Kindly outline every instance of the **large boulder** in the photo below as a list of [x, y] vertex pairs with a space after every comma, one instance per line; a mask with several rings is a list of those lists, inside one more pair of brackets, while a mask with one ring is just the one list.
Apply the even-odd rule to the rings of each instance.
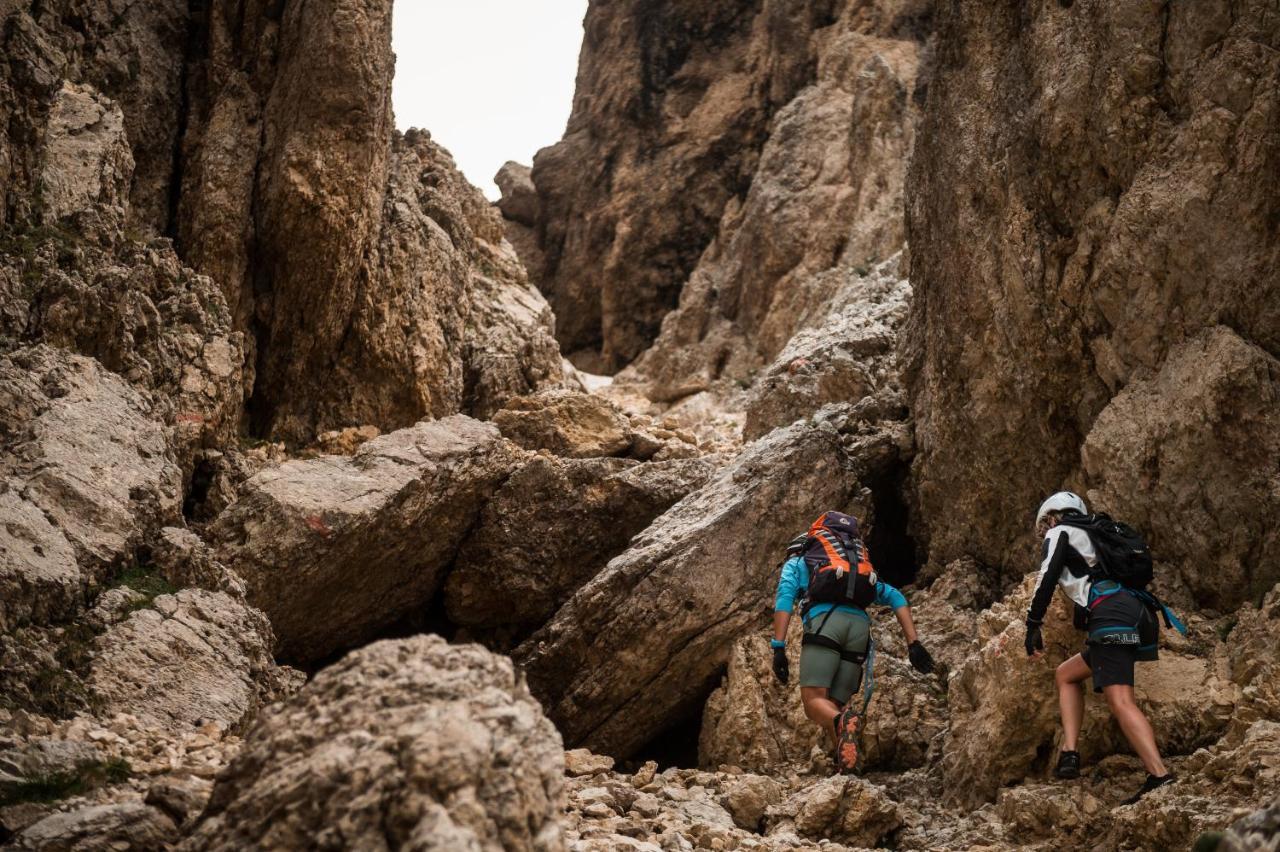
[[247, 737], [241, 751], [219, 778], [210, 803], [193, 833], [179, 848], [186, 850], [232, 850], [250, 847], [317, 848], [339, 845], [349, 848], [517, 850], [548, 852], [564, 849], [558, 822], [563, 804], [564, 760], [560, 737], [515, 673], [511, 662], [474, 645], [450, 646], [439, 637], [425, 636], [369, 645], [320, 672], [296, 697], [267, 711]]
[[[690, 492], [701, 486], [714, 472], [716, 464], [708, 458], [644, 463], [621, 459], [563, 459], [539, 456], [511, 475], [487, 503], [461, 549], [461, 556], [445, 583], [445, 608], [451, 622], [469, 628], [500, 632], [520, 638], [545, 622], [567, 598], [600, 570], [657, 517]], [[495, 566], [511, 566], [515, 569], [495, 571]]]
[[566, 389], [554, 389], [537, 394], [510, 400], [504, 408], [493, 416], [493, 421], [507, 438], [529, 450], [544, 450], [571, 458], [583, 458], [622, 455], [632, 446], [633, 436], [628, 419], [616, 406], [602, 396]]
[[351, 457], [332, 456], [291, 461], [257, 474], [242, 486], [242, 497], [215, 520], [208, 531], [220, 559], [246, 581], [249, 601], [267, 614], [278, 638], [280, 655], [290, 660], [314, 661], [372, 639], [379, 630], [424, 607], [436, 593], [463, 540], [489, 497], [526, 458], [523, 453], [503, 439], [495, 427], [457, 415], [437, 421], [429, 421], [368, 441]]
[[0, 407], [7, 427], [0, 439], [0, 479], [4, 484], [0, 502], [6, 514], [0, 529], [0, 551], [6, 555], [0, 570], [0, 629], [8, 630], [25, 621], [71, 615], [83, 603], [86, 590], [132, 557], [147, 535], [180, 517], [182, 485], [180, 472], [173, 461], [165, 428], [153, 418], [151, 402], [117, 376], [102, 369], [96, 361], [38, 345], [0, 356]]
[[152, 726], [177, 730], [192, 729], [211, 720], [224, 730], [238, 732], [248, 725], [261, 707], [296, 690], [302, 675], [276, 666], [271, 655], [273, 640], [271, 628], [263, 614], [224, 593], [188, 589], [159, 597], [98, 637], [88, 680], [97, 713], [108, 717], [125, 712]]
[[[1265, 0], [1167, 5], [1078, 0], [1025, 6], [965, 0], [934, 6], [936, 61], [907, 181], [906, 202], [914, 297], [907, 327], [908, 379], [919, 447], [916, 465], [922, 531], [928, 532], [929, 560], [943, 565], [965, 554], [1016, 573], [1029, 511], [1078, 471], [1080, 444], [1112, 397], [1145, 369], [1157, 369], [1175, 347], [1218, 323], [1229, 325], [1246, 342], [1280, 356], [1280, 256], [1274, 250], [1280, 144], [1272, 131], [1280, 117], [1280, 55], [1264, 47], [1280, 40], [1280, 23]], [[1275, 402], [1264, 395], [1243, 400], [1231, 409], [1265, 421]], [[1279, 522], [1274, 510], [1243, 540], [1259, 536]], [[1123, 498], [1138, 504], [1146, 486]]]
[[1275, 486], [1274, 470], [1280, 465], [1280, 361], [1221, 325], [1174, 348], [1157, 373], [1131, 382], [1100, 414], [1085, 441], [1082, 454], [1091, 502], [1143, 530], [1161, 561], [1179, 567], [1183, 581], [1201, 605], [1222, 609], [1262, 595], [1280, 579], [1280, 493]]
[[549, 624], [516, 649], [515, 657], [529, 674], [531, 684], [570, 744], [625, 757], [671, 726], [700, 712], [701, 703], [715, 686], [737, 637], [763, 623], [771, 602], [778, 558], [786, 542], [826, 507], [852, 508], [866, 518], [870, 500], [859, 491], [859, 476], [894, 464], [899, 452], [894, 430], [887, 426], [865, 438], [853, 458], [847, 457], [840, 433], [828, 421], [795, 423], [756, 442], [700, 489], [670, 509], [563, 606]]

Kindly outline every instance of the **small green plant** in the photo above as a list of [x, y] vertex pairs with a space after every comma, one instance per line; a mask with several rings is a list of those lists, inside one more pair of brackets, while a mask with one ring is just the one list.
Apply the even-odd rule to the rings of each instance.
[[53, 773], [31, 777], [12, 787], [8, 793], [0, 794], [0, 807], [29, 802], [44, 803], [57, 801], [82, 794], [95, 787], [122, 783], [131, 777], [132, 769], [128, 762], [121, 758], [113, 758], [106, 761], [96, 761], [82, 766], [72, 772]]
[[131, 612], [152, 606], [156, 598], [162, 595], [175, 593], [178, 589], [153, 570], [152, 566], [136, 562], [118, 576], [111, 585], [111, 588], [126, 587], [144, 596], [130, 604], [127, 611]]

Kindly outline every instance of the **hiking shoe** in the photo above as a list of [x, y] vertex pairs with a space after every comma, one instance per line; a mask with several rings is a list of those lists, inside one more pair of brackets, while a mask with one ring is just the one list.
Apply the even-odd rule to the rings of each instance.
[[860, 730], [860, 716], [849, 707], [836, 720], [837, 743], [835, 753], [835, 761], [838, 775], [851, 775], [856, 773], [859, 767], [859, 761], [858, 738]]
[[1078, 751], [1062, 751], [1056, 768], [1054, 772], [1055, 777], [1061, 779], [1075, 779], [1080, 777], [1080, 759]]
[[1137, 802], [1148, 793], [1161, 787], [1174, 782], [1175, 778], [1171, 772], [1161, 777], [1158, 777], [1148, 774], [1147, 779], [1135, 794], [1122, 802], [1122, 805], [1131, 805]]

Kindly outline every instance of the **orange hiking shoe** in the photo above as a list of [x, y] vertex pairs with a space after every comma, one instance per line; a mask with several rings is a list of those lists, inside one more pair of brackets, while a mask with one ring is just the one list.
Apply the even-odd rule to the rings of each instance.
[[860, 716], [849, 707], [837, 718], [836, 723], [837, 740], [835, 758], [837, 773], [843, 775], [849, 775], [856, 774], [860, 767], [860, 757], [858, 745], [861, 723]]

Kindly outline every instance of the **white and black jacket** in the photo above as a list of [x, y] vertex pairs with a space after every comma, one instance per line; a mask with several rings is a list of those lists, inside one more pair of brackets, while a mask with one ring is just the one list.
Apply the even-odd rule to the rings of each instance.
[[1041, 624], [1051, 602], [1055, 587], [1060, 584], [1070, 599], [1081, 608], [1089, 606], [1090, 571], [1098, 562], [1098, 556], [1087, 533], [1079, 528], [1060, 525], [1047, 530], [1044, 539], [1039, 577], [1027, 616], [1027, 624]]

